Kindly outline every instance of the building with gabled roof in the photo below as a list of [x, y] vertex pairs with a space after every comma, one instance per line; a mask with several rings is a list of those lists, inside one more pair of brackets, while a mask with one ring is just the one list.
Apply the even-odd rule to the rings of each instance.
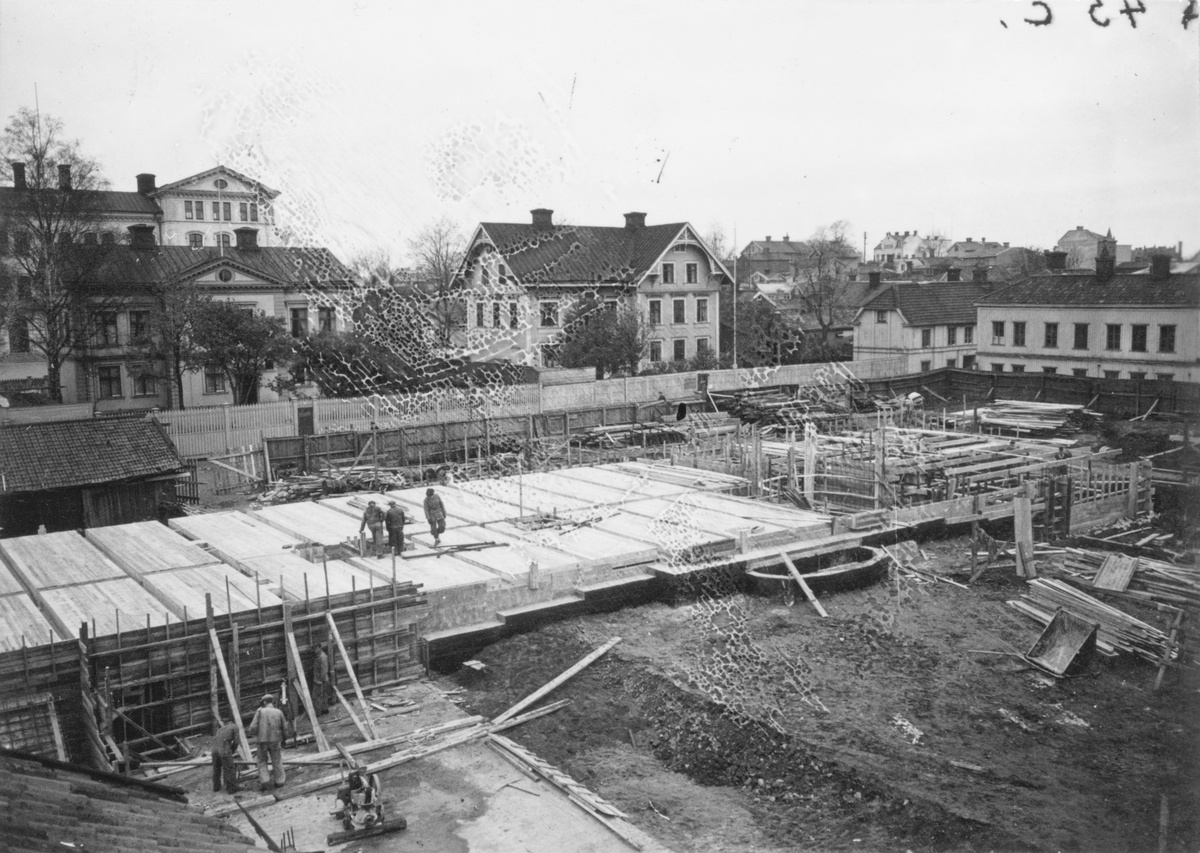
[[984, 296], [991, 287], [986, 281], [910, 282], [895, 281], [878, 284], [862, 300], [854, 321], [854, 360], [899, 357], [907, 358], [907, 372], [914, 373], [945, 367], [973, 368], [975, 364], [976, 301]]
[[555, 345], [574, 306], [584, 297], [594, 297], [613, 309], [622, 304], [639, 311], [652, 330], [647, 362], [681, 361], [718, 347], [719, 287], [732, 281], [724, 266], [687, 222], [647, 226], [644, 213], [625, 213], [625, 226], [554, 225], [550, 209], [535, 209], [530, 223], [480, 222], [470, 239], [459, 278], [467, 299], [466, 349], [477, 357], [507, 360], [542, 367], [556, 366]]

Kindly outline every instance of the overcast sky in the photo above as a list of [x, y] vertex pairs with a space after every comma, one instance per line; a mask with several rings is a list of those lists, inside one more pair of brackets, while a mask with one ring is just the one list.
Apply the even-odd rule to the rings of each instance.
[[1034, 27], [1022, 19], [1046, 17], [1045, 6], [996, 0], [581, 2], [463, 2], [144, 0], [1, 0], [0, 5], [0, 115], [39, 100], [99, 162], [114, 189], [134, 190], [136, 173], [153, 171], [164, 184], [225, 162], [282, 191], [282, 214], [343, 257], [385, 246], [400, 260], [405, 240], [430, 218], [447, 213], [468, 229], [480, 221], [527, 221], [530, 208], [548, 207], [571, 224], [622, 224], [624, 211], [646, 211], [650, 223], [690, 220], [702, 233], [717, 222], [741, 244], [766, 235], [801, 237], [836, 219], [850, 222], [856, 243], [873, 245], [888, 231], [916, 230], [1048, 248], [1068, 229], [1081, 224], [1133, 245], [1182, 243], [1189, 255], [1200, 248], [1200, 20], [1181, 27], [1185, 0], [1149, 0], [1134, 29], [1112, 0], [1094, 12], [1106, 29], [1089, 21], [1090, 0], [1048, 0], [1053, 23]]

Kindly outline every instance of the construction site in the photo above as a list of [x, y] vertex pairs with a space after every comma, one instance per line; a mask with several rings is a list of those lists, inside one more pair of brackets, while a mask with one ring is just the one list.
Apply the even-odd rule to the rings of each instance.
[[[198, 849], [355, 850], [1193, 850], [1200, 841], [1196, 695], [1200, 570], [1194, 564], [1193, 469], [1122, 447], [1114, 418], [1086, 405], [994, 400], [958, 405], [928, 389], [871, 400], [857, 387], [709, 392], [620, 412], [499, 419], [263, 440], [261, 447], [207, 466], [205, 500], [165, 523], [141, 522], [0, 540], [0, 762], [44, 786], [15, 784], [4, 826], [16, 850], [89, 849], [128, 829], [87, 809], [58, 819], [16, 807], [77, 785], [67, 761], [138, 800], [185, 810]], [[287, 720], [284, 786], [259, 791], [249, 720], [265, 692], [279, 697]], [[212, 793], [210, 737], [225, 722], [237, 725], [244, 794]], [[404, 550], [381, 550], [364, 527], [369, 503], [405, 513]], [[386, 806], [354, 823], [334, 794], [360, 771]], [[1168, 413], [1140, 423], [1190, 455], [1188, 416]], [[424, 503], [431, 488], [445, 505], [445, 532], [430, 531]]]

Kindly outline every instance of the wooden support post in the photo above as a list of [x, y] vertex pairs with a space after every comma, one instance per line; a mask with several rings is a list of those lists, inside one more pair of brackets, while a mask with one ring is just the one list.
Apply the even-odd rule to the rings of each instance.
[[804, 495], [812, 509], [815, 498], [815, 483], [817, 454], [816, 427], [811, 423], [806, 423], [805, 428], [804, 473]]
[[972, 511], [970, 556], [971, 572], [970, 580], [973, 581], [977, 576], [977, 560], [976, 551], [978, 546], [979, 532], [980, 495], [974, 495], [972, 502]]
[[370, 739], [376, 739], [377, 735], [371, 719], [368, 705], [353, 667], [352, 663], [344, 645], [338, 629], [331, 613], [325, 612], [326, 620], [329, 630], [329, 635], [341, 657], [362, 712], [364, 722], [370, 734]]
[[1138, 508], [1139, 472], [1140, 464], [1137, 462], [1128, 463], [1128, 489], [1126, 505], [1126, 515], [1131, 518], [1137, 516]]
[[287, 649], [295, 674], [294, 682], [300, 695], [301, 701], [309, 717], [312, 728], [314, 739], [320, 751], [326, 751], [330, 748], [317, 719], [302, 661], [294, 634], [289, 623], [285, 628]]
[[231, 717], [237, 728], [240, 743], [247, 761], [252, 760], [254, 755], [251, 751], [243, 723], [238, 700], [228, 673], [215, 628], [209, 626], [208, 633], [212, 652], [215, 658], [230, 708]]
[[240, 670], [240, 627], [237, 622], [232, 622], [231, 627], [231, 641], [230, 645], [231, 673], [234, 694], [241, 697]]
[[621, 637], [614, 637], [571, 667], [556, 678], [520, 701], [494, 719], [493, 724], [502, 723], [518, 714], [525, 708], [544, 697], [560, 685], [581, 671], [621, 641]]
[[1181, 608], [1178, 612], [1170, 630], [1168, 640], [1164, 647], [1164, 651], [1153, 686], [1153, 690], [1157, 691], [1161, 688], [1162, 682], [1172, 654], [1177, 642], [1178, 633], [1180, 629], [1184, 615], [1184, 611]]
[[822, 617], [828, 617], [827, 613], [813, 593], [786, 552], [780, 551], [779, 553], [793, 578], [798, 584], [806, 598], [813, 606]]
[[365, 726], [341, 692], [334, 684], [330, 686], [336, 698], [345, 710], [352, 722], [365, 740], [375, 740], [376, 738]]
[[[218, 673], [214, 649], [210, 646], [208, 650], [209, 675], [210, 711], [213, 719], [214, 729], [222, 724], [219, 708], [219, 696]], [[206, 593], [206, 631], [215, 631], [215, 624], [214, 620], [211, 593]]]
[[1014, 497], [1013, 501], [1016, 568], [1017, 575], [1023, 577], [1037, 577], [1035, 563], [1033, 559], [1033, 539], [1031, 501], [1030, 497]]

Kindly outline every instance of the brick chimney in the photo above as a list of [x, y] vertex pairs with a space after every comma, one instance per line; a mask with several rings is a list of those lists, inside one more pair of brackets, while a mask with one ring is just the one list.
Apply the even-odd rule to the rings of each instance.
[[1066, 269], [1067, 252], [1049, 250], [1044, 253], [1046, 262], [1046, 269], [1049, 271], [1062, 271]]
[[769, 243], [772, 241], [772, 237], [768, 234], [765, 238], [765, 242]]
[[154, 226], [143, 224], [129, 225], [127, 229], [130, 235], [130, 247], [136, 250], [154, 250], [156, 246], [154, 234], [155, 230]]
[[68, 191], [72, 190], [71, 179], [71, 166], [68, 164], [58, 164], [58, 174], [59, 190]]
[[531, 210], [532, 222], [533, 226], [538, 229], [548, 230], [553, 228], [553, 223], [552, 218], [553, 210], [541, 208]]
[[136, 175], [137, 187], [137, 192], [142, 195], [147, 196], [156, 191], [156, 175], [148, 173], [144, 173]]
[[646, 215], [644, 212], [630, 212], [624, 214], [626, 230], [632, 232], [644, 227]]
[[869, 286], [873, 288], [881, 284], [881, 272], [877, 271], [868, 271], [868, 278]]
[[13, 177], [13, 184], [15, 189], [22, 190], [27, 189], [26, 175], [25, 170], [25, 164], [20, 162], [12, 162], [11, 166]]
[[947, 282], [961, 282], [961, 269], [954, 267], [952, 267], [947, 270]]
[[248, 227], [240, 227], [233, 230], [236, 237], [235, 249], [245, 251], [255, 251], [259, 249], [257, 241], [257, 229]]
[[1151, 256], [1150, 277], [1156, 280], [1164, 280], [1169, 278], [1172, 259], [1171, 255], [1167, 254], [1155, 254]]
[[986, 267], [977, 267], [972, 270], [972, 281], [975, 283], [986, 283], [988, 280], [988, 271]]

